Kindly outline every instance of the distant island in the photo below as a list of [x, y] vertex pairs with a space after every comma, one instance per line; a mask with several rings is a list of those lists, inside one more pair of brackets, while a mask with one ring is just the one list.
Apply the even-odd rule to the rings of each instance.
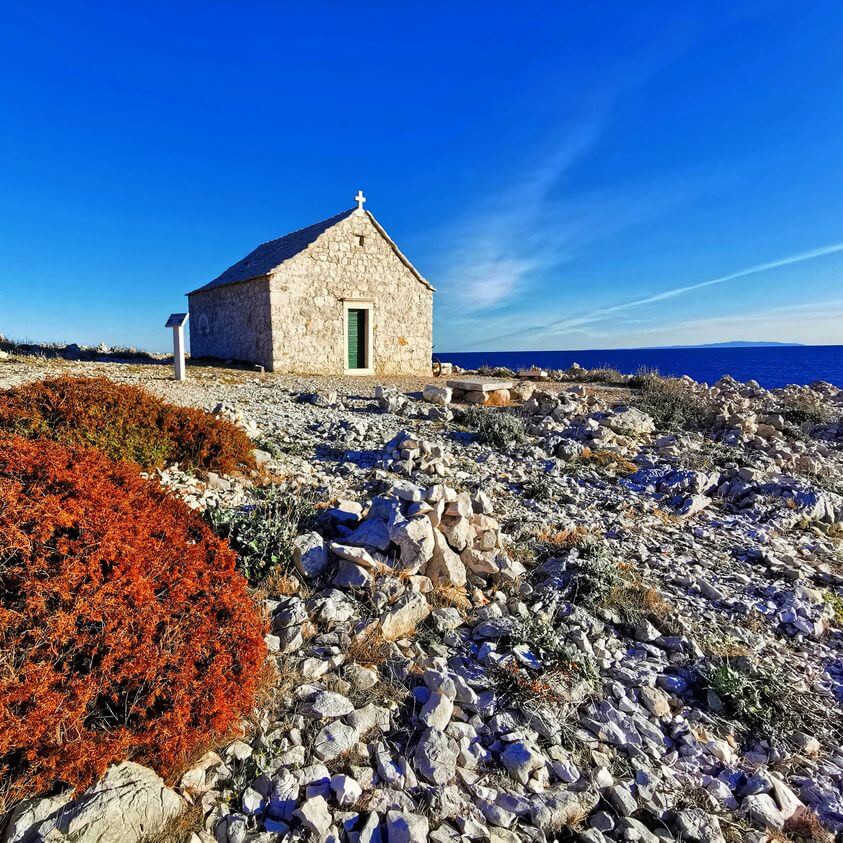
[[661, 348], [738, 348], [761, 347], [796, 347], [805, 346], [801, 343], [766, 341], [728, 341], [723, 342], [703, 344], [681, 345], [661, 346]]

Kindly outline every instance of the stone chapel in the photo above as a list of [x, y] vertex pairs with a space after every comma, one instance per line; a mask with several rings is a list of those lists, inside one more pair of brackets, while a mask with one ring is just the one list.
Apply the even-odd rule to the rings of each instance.
[[355, 208], [263, 244], [208, 283], [188, 294], [191, 357], [214, 358], [259, 364], [269, 371], [309, 374], [430, 374], [432, 354], [432, 302], [434, 287], [413, 267], [370, 212], [362, 208], [366, 198], [358, 191]]

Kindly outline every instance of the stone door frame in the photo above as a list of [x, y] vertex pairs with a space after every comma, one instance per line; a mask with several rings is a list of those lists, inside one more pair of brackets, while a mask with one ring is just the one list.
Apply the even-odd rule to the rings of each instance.
[[[342, 300], [343, 308], [343, 329], [342, 340], [343, 370], [345, 375], [374, 375], [373, 342], [373, 318], [374, 300], [370, 298], [360, 299], [352, 298]], [[367, 367], [360, 369], [353, 369], [348, 367], [348, 348], [349, 310], [365, 310], [366, 340], [365, 357]]]

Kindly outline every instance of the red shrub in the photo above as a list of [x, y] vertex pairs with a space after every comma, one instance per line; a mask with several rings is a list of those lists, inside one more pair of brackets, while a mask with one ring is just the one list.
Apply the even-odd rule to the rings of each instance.
[[64, 376], [54, 379], [35, 381], [0, 392], [0, 428], [30, 438], [49, 438], [68, 445], [96, 446], [114, 459], [135, 461], [146, 468], [158, 467], [176, 461], [184, 468], [230, 473], [238, 468], [253, 468], [252, 444], [244, 432], [227, 420], [214, 417], [200, 410], [181, 407], [166, 403], [141, 388], [116, 383], [106, 378], [78, 378]]
[[84, 787], [116, 759], [133, 758], [167, 775], [196, 750], [233, 725], [251, 708], [265, 657], [263, 620], [235, 566], [235, 555], [188, 507], [139, 475], [135, 466], [112, 462], [99, 451], [0, 436], [0, 780], [12, 781], [13, 790], [41, 791], [57, 781]]

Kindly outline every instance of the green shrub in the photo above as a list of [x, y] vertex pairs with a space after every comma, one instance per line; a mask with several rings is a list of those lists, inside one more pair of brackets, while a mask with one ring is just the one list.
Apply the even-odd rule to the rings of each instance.
[[604, 604], [608, 601], [613, 592], [621, 583], [616, 562], [600, 543], [593, 541], [583, 545], [580, 550], [581, 556], [573, 584], [577, 602], [594, 607]]
[[587, 370], [586, 380], [597, 383], [610, 384], [625, 384], [627, 381], [627, 376], [614, 367], [605, 366]]
[[532, 615], [519, 620], [509, 636], [513, 645], [525, 645], [537, 656], [541, 659], [545, 670], [562, 667], [584, 675], [590, 672], [590, 663], [583, 653], [563, 640], [558, 631], [541, 615]]
[[658, 430], [695, 430], [703, 427], [709, 415], [705, 402], [682, 380], [662, 377], [652, 372], [643, 372], [636, 375], [634, 382], [641, 390], [632, 403], [652, 417]]
[[539, 474], [525, 482], [523, 485], [523, 494], [525, 498], [531, 499], [537, 501], [546, 501], [552, 499], [553, 495], [553, 480], [546, 474]]
[[788, 422], [797, 426], [804, 424], [820, 425], [834, 423], [839, 417], [839, 413], [830, 406], [819, 397], [804, 393], [784, 397], [775, 410]]
[[209, 509], [207, 515], [215, 532], [222, 537], [227, 539], [238, 555], [238, 566], [252, 586], [261, 583], [272, 573], [291, 574], [293, 569], [293, 542], [296, 537], [311, 527], [316, 513], [312, 497], [308, 494], [274, 485], [256, 489], [252, 503], [237, 509], [225, 509], [220, 507]]
[[780, 737], [789, 732], [806, 728], [810, 730], [813, 707], [807, 704], [806, 695], [796, 693], [790, 680], [776, 666], [753, 664], [748, 658], [738, 657], [734, 659], [717, 660], [707, 663], [699, 671], [703, 686], [707, 689], [713, 691], [723, 704], [727, 712], [738, 720], [745, 730], [762, 737], [771, 738]]
[[500, 450], [507, 450], [511, 445], [523, 443], [526, 438], [525, 424], [522, 418], [510, 412], [471, 407], [463, 412], [463, 423], [477, 433], [477, 438], [481, 443], [490, 445]]

